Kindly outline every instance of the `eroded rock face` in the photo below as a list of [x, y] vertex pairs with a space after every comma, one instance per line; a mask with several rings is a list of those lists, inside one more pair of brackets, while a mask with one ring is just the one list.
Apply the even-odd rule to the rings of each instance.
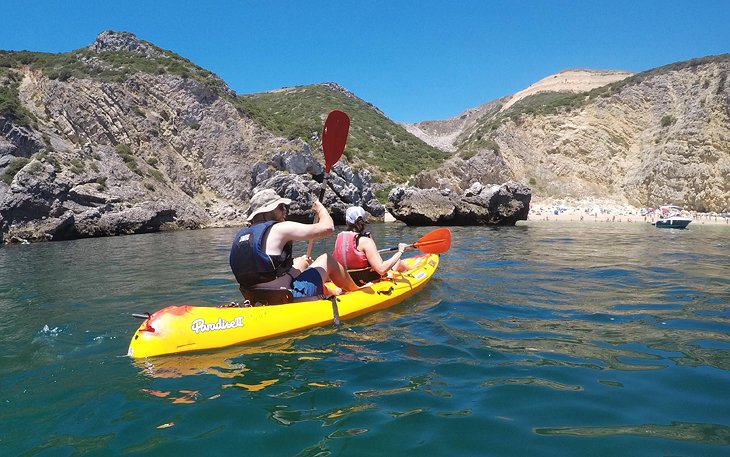
[[[456, 156], [436, 171], [427, 172], [420, 176], [417, 185], [463, 190], [474, 182], [501, 182], [512, 180], [529, 183], [535, 195], [543, 198], [600, 199], [622, 204], [654, 207], [671, 202], [691, 210], [724, 212], [730, 209], [730, 95], [730, 57], [716, 56], [676, 64], [633, 76], [619, 72], [576, 71], [554, 75], [509, 98], [469, 110], [449, 120], [423, 122], [405, 127], [426, 142], [447, 151], [454, 151]], [[510, 113], [533, 95], [547, 91], [554, 93], [594, 88], [611, 80], [626, 83], [597, 97], [585, 93], [585, 103], [539, 112]], [[477, 154], [467, 160], [457, 157]], [[493, 174], [495, 170], [502, 174], [503, 180]]]
[[188, 228], [195, 228], [205, 225], [209, 215], [190, 200], [187, 204], [180, 199], [167, 199], [163, 198], [141, 201], [134, 205], [129, 203], [140, 190], [132, 188], [107, 189], [102, 183], [90, 182], [76, 184], [59, 175], [54, 165], [34, 159], [16, 174], [11, 184], [0, 195], [0, 225], [4, 228], [6, 240], [54, 241], [90, 237], [152, 232]]
[[[300, 151], [292, 151], [274, 155], [270, 161], [256, 163], [252, 171], [253, 187], [252, 194], [267, 188], [273, 189], [281, 196], [292, 200], [288, 219], [303, 222], [310, 222], [314, 219], [311, 209], [314, 196], [319, 197], [325, 175], [324, 168], [313, 157], [308, 147]], [[382, 219], [386, 208], [375, 198], [371, 185], [369, 172], [365, 171], [355, 171], [347, 164], [347, 160], [343, 158], [333, 166], [327, 180], [323, 203], [328, 209], [336, 224], [345, 224], [345, 211], [350, 206], [361, 206], [376, 219]]]
[[8, 119], [0, 116], [0, 167], [4, 167], [15, 157], [20, 157], [29, 158], [33, 154], [42, 149], [42, 146], [29, 129], [25, 127], [17, 125]]
[[397, 187], [389, 193], [388, 211], [397, 219], [409, 225], [421, 226], [426, 225], [514, 225], [518, 221], [527, 219], [531, 197], [531, 190], [525, 185], [514, 182], [508, 182], [502, 185], [484, 186], [479, 183], [473, 183], [463, 194], [446, 189], [424, 189]]

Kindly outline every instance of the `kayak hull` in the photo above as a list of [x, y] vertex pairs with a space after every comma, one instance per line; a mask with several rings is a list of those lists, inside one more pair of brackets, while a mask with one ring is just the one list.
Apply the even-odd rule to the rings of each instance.
[[144, 320], [133, 336], [127, 354], [134, 359], [161, 355], [213, 349], [257, 341], [332, 323], [338, 318], [344, 320], [389, 307], [417, 293], [432, 277], [439, 263], [439, 255], [427, 254], [406, 260], [416, 267], [402, 274], [393, 272], [392, 277], [357, 291], [327, 299], [268, 306], [236, 307], [170, 306], [154, 313]]

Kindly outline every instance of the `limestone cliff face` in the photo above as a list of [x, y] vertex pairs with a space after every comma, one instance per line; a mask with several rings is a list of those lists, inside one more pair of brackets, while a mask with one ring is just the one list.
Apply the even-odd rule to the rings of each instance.
[[548, 195], [581, 197], [585, 195], [612, 196], [638, 206], [656, 206], [666, 203], [674, 203], [699, 211], [727, 211], [730, 207], [730, 88], [724, 81], [730, 69], [730, 61], [722, 61], [663, 73], [626, 86], [606, 99], [601, 97], [579, 109], [542, 116], [526, 115], [504, 124], [496, 131], [494, 137], [504, 158], [515, 177], [526, 182], [532, 178], [536, 189], [542, 189]]
[[633, 73], [623, 71], [576, 69], [562, 71], [557, 74], [549, 76], [531, 85], [527, 88], [512, 95], [499, 110], [503, 112], [507, 110], [516, 103], [525, 98], [539, 93], [552, 92], [571, 92], [575, 93], [584, 92], [622, 80], [633, 75]]
[[213, 74], [196, 78], [188, 70], [175, 72], [161, 70], [178, 65], [168, 53], [127, 33], [104, 32], [72, 62], [98, 73], [115, 71], [114, 58], [118, 55], [127, 59], [135, 54], [161, 62], [159, 72], [138, 71], [113, 78], [58, 76], [29, 65], [18, 66], [0, 73], [0, 87], [17, 87], [17, 98], [31, 121], [0, 115], [0, 240], [25, 239], [34, 240], [61, 239], [230, 224], [242, 220], [254, 184], [252, 170], [265, 168], [272, 156], [313, 155], [306, 143], [277, 137], [246, 116], [235, 104], [235, 94]]
[[[39, 151], [43, 158], [33, 160], [20, 170], [8, 187], [0, 182], [0, 199], [4, 200], [1, 222], [7, 237], [64, 239], [102, 234], [131, 233], [168, 228], [200, 227], [240, 215], [240, 204], [249, 198], [251, 167], [273, 150], [301, 149], [303, 145], [277, 139], [237, 112], [230, 103], [195, 81], [178, 76], [137, 73], [120, 83], [74, 78], [64, 81], [51, 80], [41, 72], [23, 69], [18, 98], [37, 120], [33, 128], [13, 127], [26, 133], [25, 137], [34, 147], [26, 148], [26, 157]], [[122, 217], [129, 208], [146, 209], [150, 214], [140, 214], [138, 223], [131, 222], [127, 228], [104, 227], [87, 230], [93, 219]], [[28, 201], [29, 195], [39, 196], [27, 186], [32, 185], [45, 187], [46, 198], [41, 207]], [[151, 218], [162, 221], [145, 228]]]
[[[207, 87], [191, 79], [172, 75], [132, 74], [124, 83], [113, 83], [88, 79], [72, 79], [62, 82], [51, 80], [41, 73], [28, 71], [24, 75], [19, 89], [21, 101], [39, 120], [38, 131], [52, 139], [52, 148], [60, 161], [78, 156], [78, 150], [87, 145], [92, 159], [96, 150], [111, 152], [113, 158], [120, 146], [128, 148], [132, 157], [126, 166], [122, 158], [110, 161], [120, 165], [118, 172], [143, 185], [148, 183], [160, 188], [179, 191], [191, 198], [202, 197], [211, 191], [228, 201], [245, 198], [246, 183], [250, 180], [251, 160], [263, 157], [274, 148], [301, 148], [301, 146], [277, 139], [237, 112], [233, 105]], [[92, 160], [83, 167], [86, 173], [93, 173]], [[141, 170], [136, 177], [129, 174], [133, 168]], [[148, 180], [160, 175], [155, 170], [163, 174], [163, 179]], [[106, 182], [110, 186], [116, 182]]]
[[[567, 96], [557, 102], [542, 98], [545, 103], [555, 102], [558, 107], [530, 106], [528, 97], [505, 109], [483, 116], [459, 132], [449, 131], [453, 150], [462, 155], [466, 150], [471, 158], [463, 160], [456, 156], [439, 171], [424, 174], [420, 179], [446, 187], [465, 188], [473, 182], [474, 168], [469, 161], [487, 160], [478, 170], [503, 169], [500, 179], [508, 177], [532, 186], [534, 197], [576, 198], [599, 197], [637, 206], [657, 206], [668, 202], [699, 211], [730, 211], [730, 83], [726, 82], [730, 67], [730, 56], [719, 56], [672, 65], [627, 78], [591, 92]], [[440, 184], [433, 174], [442, 178]]]

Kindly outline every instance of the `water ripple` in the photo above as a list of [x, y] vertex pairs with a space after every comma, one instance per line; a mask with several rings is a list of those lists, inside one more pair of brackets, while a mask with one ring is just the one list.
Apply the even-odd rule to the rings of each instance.
[[594, 437], [618, 435], [625, 435], [687, 441], [694, 441], [716, 446], [730, 445], [730, 426], [715, 424], [673, 422], [669, 425], [649, 424], [630, 426], [595, 427], [571, 427], [549, 428], [536, 428], [535, 433], [546, 435], [566, 435], [586, 437]]

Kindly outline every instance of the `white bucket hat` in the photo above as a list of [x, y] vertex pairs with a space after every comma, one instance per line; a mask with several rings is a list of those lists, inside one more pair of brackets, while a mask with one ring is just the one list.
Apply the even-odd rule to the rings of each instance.
[[345, 218], [347, 223], [352, 225], [356, 223], [359, 216], [365, 221], [367, 214], [363, 208], [359, 206], [349, 207], [346, 211], [346, 216]]
[[291, 199], [281, 197], [272, 189], [265, 189], [256, 193], [250, 200], [249, 215], [246, 221], [251, 221], [257, 214], [269, 212], [273, 210], [280, 204], [291, 205]]

